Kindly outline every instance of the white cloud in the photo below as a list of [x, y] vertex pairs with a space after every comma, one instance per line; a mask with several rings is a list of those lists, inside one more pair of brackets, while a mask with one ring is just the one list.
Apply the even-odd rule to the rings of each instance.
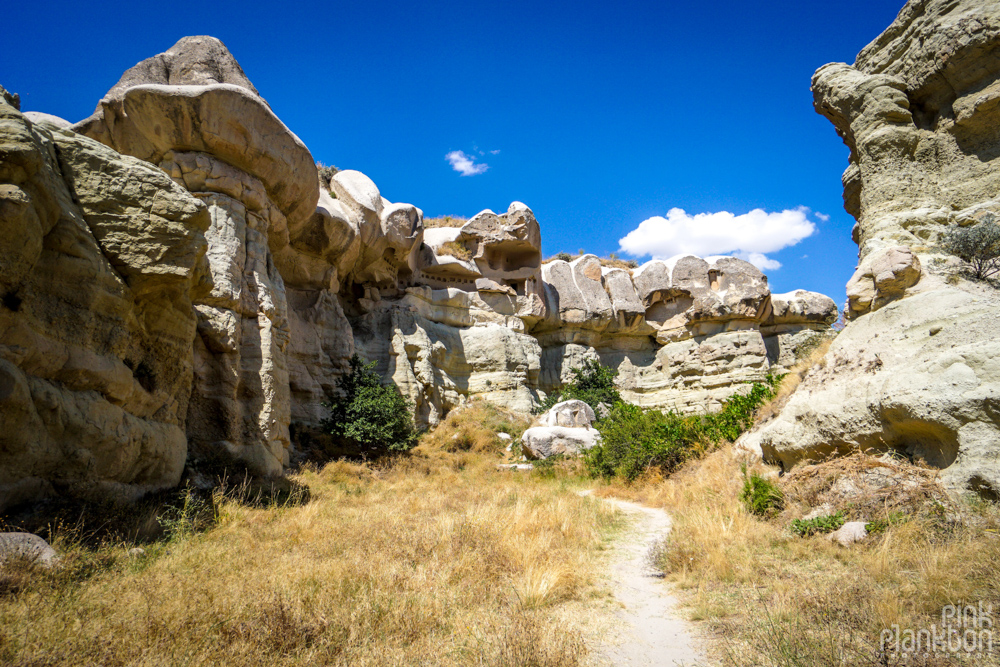
[[758, 208], [740, 216], [724, 211], [691, 215], [679, 208], [670, 209], [666, 217], [656, 216], [646, 220], [619, 241], [621, 251], [634, 256], [651, 255], [655, 258], [665, 259], [679, 254], [692, 254], [704, 257], [714, 255], [733, 255], [750, 262], [763, 270], [775, 270], [782, 265], [766, 255], [797, 243], [815, 233], [815, 223], [808, 219], [809, 210], [806, 206], [770, 214]]
[[828, 222], [830, 220], [830, 216], [826, 214], [818, 212], [816, 212], [815, 215], [818, 219], [824, 222]]
[[474, 157], [466, 154], [462, 151], [452, 151], [446, 154], [445, 158], [454, 170], [464, 176], [469, 176], [481, 174], [488, 170], [488, 166], [486, 163], [476, 163]]
[[498, 155], [501, 151], [498, 149], [493, 150], [489, 151], [491, 155]]
[[769, 258], [765, 255], [760, 253], [748, 253], [736, 252], [735, 256], [752, 264], [762, 271], [773, 271], [781, 268], [782, 264], [776, 260]]

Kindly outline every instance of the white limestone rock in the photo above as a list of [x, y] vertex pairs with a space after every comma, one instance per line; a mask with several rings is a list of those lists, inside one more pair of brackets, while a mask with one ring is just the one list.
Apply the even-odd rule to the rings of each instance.
[[0, 533], [0, 565], [11, 560], [24, 560], [45, 567], [50, 567], [58, 562], [59, 556], [51, 546], [42, 538], [34, 534], [19, 532]]
[[555, 455], [574, 456], [578, 455], [601, 442], [601, 437], [599, 432], [591, 428], [579, 428], [556, 426], [536, 426], [526, 430], [522, 436], [521, 442], [526, 455], [530, 459], [544, 459]]
[[574, 399], [557, 403], [538, 418], [538, 425], [552, 427], [589, 428], [596, 419], [594, 411], [587, 403]]
[[820, 366], [809, 373], [777, 418], [745, 437], [747, 446], [788, 469], [803, 461], [859, 450], [900, 451], [942, 469], [941, 481], [952, 490], [994, 497], [1000, 488], [999, 421], [995, 405], [1000, 394], [996, 315], [1000, 300], [994, 288], [948, 279], [954, 261], [941, 257], [935, 247], [939, 237], [953, 225], [966, 224], [997, 214], [1000, 182], [996, 102], [1000, 69], [994, 65], [1000, 49], [1000, 6], [973, 0], [913, 0], [905, 6], [893, 24], [861, 53], [853, 66], [838, 62], [819, 68], [812, 81], [817, 111], [829, 119], [852, 152], [844, 180], [845, 208], [856, 218], [855, 241], [859, 243], [860, 266], [848, 286], [851, 321], [837, 337]]
[[845, 523], [839, 529], [829, 534], [828, 539], [844, 547], [848, 547], [857, 542], [864, 540], [868, 535], [865, 522], [855, 521]]

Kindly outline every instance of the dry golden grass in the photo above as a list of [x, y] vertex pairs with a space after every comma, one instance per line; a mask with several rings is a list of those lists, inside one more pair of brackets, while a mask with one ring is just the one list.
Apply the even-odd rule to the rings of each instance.
[[[811, 665], [997, 664], [997, 655], [975, 654], [904, 661], [879, 654], [880, 632], [893, 624], [917, 630], [938, 623], [944, 605], [980, 601], [1000, 609], [1000, 541], [995, 530], [1000, 524], [1000, 513], [994, 505], [957, 503], [935, 510], [942, 497], [925, 486], [926, 474], [910, 470], [919, 481], [892, 510], [910, 512], [909, 518], [849, 549], [834, 544], [821, 535], [801, 539], [790, 532], [788, 513], [767, 521], [747, 513], [739, 500], [743, 480], [739, 463], [729, 446], [687, 466], [667, 480], [650, 478], [628, 487], [606, 487], [597, 494], [622, 496], [669, 510], [674, 520], [673, 531], [658, 560], [681, 591], [692, 618], [707, 621], [717, 637], [715, 655], [726, 665]], [[790, 475], [779, 482], [791, 504], [809, 505], [804, 499], [828, 500], [833, 478], [862, 471], [874, 464], [859, 455], [852, 461], [836, 461]], [[852, 499], [854, 512], [872, 511], [894, 494], [888, 493], [882, 498], [864, 497]]]
[[[617, 518], [605, 504], [577, 495], [578, 481], [496, 470], [497, 455], [477, 453], [497, 449], [478, 432], [453, 423], [440, 430], [469, 434], [468, 442], [449, 455], [449, 444], [431, 438], [411, 456], [376, 466], [339, 461], [295, 476], [312, 491], [309, 503], [260, 508], [217, 497], [215, 528], [204, 532], [175, 531], [175, 538], [146, 546], [145, 556], [127, 556], [128, 544], [116, 543], [90, 549], [56, 540], [66, 556], [62, 565], [49, 572], [17, 570], [0, 579], [0, 665], [575, 665], [586, 652], [579, 632], [558, 619], [560, 606], [585, 597], [594, 584], [596, 559]], [[503, 421], [500, 413], [473, 404], [466, 417]]]
[[[635, 260], [624, 260], [614, 255], [599, 258], [602, 267], [619, 268], [629, 271], [638, 267], [638, 262]], [[572, 261], [585, 254], [582, 250], [575, 254], [562, 252], [542, 260], [542, 264], [549, 263], [556, 260]]]
[[[453, 453], [460, 452], [489, 453], [502, 454], [508, 444], [518, 441], [521, 435], [531, 424], [531, 417], [501, 408], [484, 400], [474, 400], [467, 404], [452, 410], [440, 424], [422, 438], [418, 453], [429, 455], [438, 451]], [[497, 436], [501, 432], [511, 436], [511, 440], [506, 442]]]
[[434, 251], [438, 256], [445, 255], [452, 256], [464, 261], [470, 261], [473, 257], [472, 252], [462, 243], [455, 241], [451, 241], [443, 244]]
[[423, 225], [425, 229], [445, 227], [462, 227], [468, 222], [469, 218], [448, 215], [434, 218], [424, 218]]

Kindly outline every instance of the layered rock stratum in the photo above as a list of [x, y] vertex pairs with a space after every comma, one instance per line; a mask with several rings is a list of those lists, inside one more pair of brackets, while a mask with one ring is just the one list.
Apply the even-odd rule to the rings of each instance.
[[0, 145], [0, 507], [49, 494], [131, 497], [178, 484], [186, 466], [221, 465], [265, 477], [281, 474], [293, 455], [295, 436], [320, 428], [342, 372], [355, 352], [378, 362], [379, 371], [413, 402], [418, 424], [430, 425], [475, 396], [526, 412], [564, 384], [583, 361], [595, 358], [616, 368], [622, 395], [643, 405], [687, 412], [710, 411], [741, 388], [793, 363], [800, 345], [828, 333], [838, 309], [830, 298], [807, 292], [772, 295], [762, 272], [740, 259], [685, 256], [653, 261], [633, 270], [605, 266], [595, 255], [543, 262], [540, 226], [529, 206], [515, 201], [504, 212], [482, 211], [459, 227], [424, 229], [422, 209], [388, 201], [368, 176], [348, 169], [322, 181], [309, 149], [276, 116], [224, 45], [212, 37], [190, 37], [127, 71], [88, 118], [74, 124], [41, 112], [20, 113], [17, 97], [2, 90]]
[[955, 259], [938, 250], [938, 239], [949, 229], [995, 220], [1000, 212], [1000, 5], [976, 0], [910, 0], [884, 33], [862, 50], [854, 64], [834, 63], [819, 68], [812, 79], [816, 110], [831, 121], [849, 149], [849, 165], [843, 176], [845, 209], [857, 219], [853, 238], [859, 245], [859, 267], [847, 286], [849, 322], [817, 370], [807, 376], [778, 417], [745, 438], [743, 445], [788, 468], [806, 460], [859, 449], [896, 451], [943, 469], [942, 478], [955, 491], [974, 491], [994, 499], [1000, 489], [1000, 328], [996, 322], [1000, 299], [995, 286], [964, 280]]

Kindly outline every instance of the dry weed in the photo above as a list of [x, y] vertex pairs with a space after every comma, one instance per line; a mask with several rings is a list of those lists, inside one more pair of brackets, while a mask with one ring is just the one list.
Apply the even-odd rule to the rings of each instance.
[[448, 215], [432, 218], [424, 218], [423, 225], [425, 229], [448, 227], [461, 227], [465, 225], [469, 219], [461, 216], [455, 216]]
[[435, 250], [436, 254], [440, 256], [445, 255], [451, 256], [464, 261], [470, 261], [473, 257], [472, 253], [465, 244], [455, 241], [451, 241], [443, 244]]

